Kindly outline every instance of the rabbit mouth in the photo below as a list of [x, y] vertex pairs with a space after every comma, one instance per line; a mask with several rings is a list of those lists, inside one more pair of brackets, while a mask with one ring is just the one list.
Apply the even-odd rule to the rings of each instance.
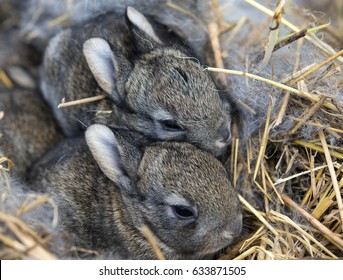
[[207, 248], [206, 248], [200, 252], [199, 253], [199, 257], [204, 256], [209, 256], [214, 255], [227, 247], [230, 243], [225, 245], [223, 244], [215, 246], [210, 246]]
[[215, 146], [219, 149], [221, 150], [222, 149], [226, 148], [228, 146], [229, 142], [227, 141], [225, 141], [221, 139], [222, 140], [219, 140], [215, 141]]
[[230, 238], [228, 235], [223, 241], [223, 239], [218, 242], [215, 244], [211, 243], [206, 246], [203, 250], [202, 249], [200, 255], [211, 255], [216, 253], [222, 250], [231, 244], [233, 240], [233, 236], [231, 234]]
[[223, 152], [224, 154], [229, 145], [229, 142], [227, 141], [223, 141], [222, 139], [220, 140], [216, 140], [214, 145], [216, 150], [215, 155], [215, 156], [219, 156], [223, 154]]
[[231, 243], [232, 239], [233, 241], [234, 235], [231, 231], [225, 231], [223, 232], [222, 232], [221, 236], [226, 240]]

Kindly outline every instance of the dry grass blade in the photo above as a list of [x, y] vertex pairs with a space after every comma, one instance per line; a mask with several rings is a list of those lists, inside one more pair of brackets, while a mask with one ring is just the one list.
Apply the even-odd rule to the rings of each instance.
[[308, 108], [306, 110], [302, 115], [300, 118], [301, 120], [290, 130], [289, 135], [291, 135], [295, 134], [302, 125], [314, 115], [317, 111], [323, 104], [326, 99], [326, 97], [324, 96], [322, 96], [319, 101], [314, 104]]
[[[9, 246], [15, 246], [11, 247], [17, 250], [20, 249], [20, 252], [28, 257], [38, 259], [56, 259], [56, 257], [52, 254], [45, 248], [41, 244], [45, 243], [41, 237], [32, 230], [23, 222], [19, 219], [15, 217], [2, 212], [0, 212], [0, 220], [7, 225], [8, 229], [17, 237], [19, 241], [13, 242], [13, 239], [2, 236], [2, 239], [9, 243], [5, 243]], [[22, 243], [22, 246], [17, 246]]]
[[278, 234], [277, 230], [275, 230], [275, 229], [262, 215], [253, 207], [240, 195], [239, 194], [239, 199], [242, 204], [253, 214], [270, 230], [273, 234], [277, 236]]
[[272, 201], [273, 200], [266, 190], [267, 189], [262, 188], [260, 184], [256, 181], [253, 182], [255, 183], [257, 187], [269, 201]]
[[261, 63], [260, 68], [261, 69], [265, 68], [268, 64], [270, 60], [276, 44], [277, 45], [280, 28], [280, 24], [282, 16], [282, 11], [285, 4], [285, 0], [280, 0], [275, 10], [273, 17], [273, 23], [275, 23], [275, 26], [269, 28], [270, 32], [268, 37], [268, 41], [265, 47], [265, 50], [264, 57]]
[[218, 28], [220, 31], [225, 29], [224, 28], [225, 22], [223, 20], [221, 12], [219, 8], [219, 5], [218, 0], [212, 0], [211, 3], [212, 9], [214, 12], [216, 16], [215, 15], [217, 26], [218, 24]]
[[248, 250], [244, 252], [240, 255], [233, 259], [236, 260], [242, 260], [246, 258], [256, 252], [261, 251], [268, 255], [271, 260], [275, 259], [275, 258], [274, 254], [270, 252], [259, 246], [254, 246], [248, 249]]
[[147, 226], [143, 225], [140, 230], [151, 246], [153, 251], [155, 254], [158, 260], [165, 260], [165, 258], [163, 254], [158, 246], [155, 238], [153, 234], [149, 228]]
[[38, 241], [41, 243], [43, 243], [43, 239], [38, 236], [30, 227], [17, 217], [11, 215], [0, 211], [0, 220], [5, 222], [8, 223], [12, 223], [19, 227], [20, 228], [28, 234], [32, 236], [36, 236]]
[[[306, 122], [306, 125], [309, 125], [317, 127], [324, 129], [325, 128], [326, 130], [335, 132], [343, 134], [343, 130], [341, 129], [335, 128], [325, 125], [325, 126], [318, 123], [310, 122]], [[290, 120], [291, 119], [295, 121], [300, 122], [302, 121], [302, 119], [290, 116]]]
[[303, 37], [307, 34], [307, 29], [304, 29], [297, 32], [288, 38], [277, 43], [274, 47], [273, 52], [277, 52], [276, 51], [297, 40], [298, 40]]
[[326, 24], [308, 29], [303, 29], [298, 32], [279, 38], [280, 40], [275, 46], [273, 52], [274, 50], [274, 52], [283, 47], [307, 35], [307, 33], [314, 32], [327, 27], [331, 24], [329, 23]]
[[[293, 144], [302, 146], [319, 152], [324, 153], [324, 149], [320, 146], [314, 144], [303, 140], [297, 139], [293, 141]], [[337, 158], [342, 159], [343, 159], [343, 154], [339, 153], [335, 151], [329, 150], [330, 155]]]
[[6, 186], [8, 194], [11, 196], [12, 196], [12, 191], [8, 177], [7, 173], [4, 169], [3, 171], [0, 167], [0, 170], [2, 174], [3, 180]]
[[12, 161], [6, 157], [0, 157], [0, 170], [2, 170], [8, 172], [11, 170], [14, 165]]
[[323, 234], [325, 238], [326, 238], [339, 249], [343, 252], [343, 239], [339, 237], [330, 230], [319, 221], [306, 211], [297, 204], [290, 198], [285, 194], [281, 194], [283, 199], [287, 205], [295, 210], [305, 218], [318, 230]]
[[[333, 185], [339, 212], [340, 213], [341, 221], [342, 233], [343, 231], [343, 206], [342, 199], [340, 191], [340, 187], [339, 187], [336, 174], [334, 168], [330, 153], [326, 142], [325, 136], [323, 131], [321, 130], [319, 133], [320, 138], [324, 151], [325, 156], [328, 166], [331, 177], [332, 183]], [[342, 243], [343, 245], [343, 241], [342, 239]]]
[[293, 80], [294, 80], [305, 73], [306, 72], [310, 69], [314, 67], [315, 65], [315, 63], [314, 63], [310, 65], [309, 65], [298, 71], [287, 76], [279, 81], [282, 84], [287, 84]]
[[[320, 40], [312, 34], [309, 34], [304, 37], [326, 53], [330, 55], [334, 55], [336, 53], [335, 52], [332, 47]], [[253, 0], [245, 0], [245, 2], [246, 2], [264, 13], [272, 17], [274, 14], [274, 12], [260, 4]], [[296, 32], [300, 32], [300, 29], [286, 19], [282, 18], [280, 22], [292, 30]], [[337, 58], [342, 62], [343, 62], [343, 58]]]
[[[214, 55], [215, 63], [216, 67], [220, 68], [224, 68], [224, 65], [222, 57], [220, 45], [219, 40], [219, 32], [217, 23], [213, 22], [209, 23], [208, 27], [210, 38], [212, 50]], [[226, 87], [228, 86], [227, 81], [224, 74], [219, 72], [218, 77], [218, 78], [222, 84]]]
[[47, 202], [54, 208], [54, 214], [52, 222], [52, 225], [55, 227], [57, 225], [58, 217], [58, 208], [54, 201], [48, 196], [44, 195], [45, 196], [40, 196], [36, 198], [34, 199], [36, 200], [29, 202], [31, 203], [25, 203], [17, 210], [16, 215], [19, 216], [20, 216]]
[[251, 246], [255, 241], [259, 239], [268, 232], [267, 231], [265, 227], [266, 226], [261, 226], [251, 237], [246, 239], [243, 243], [239, 251], [241, 252], [245, 250]]
[[40, 245], [35, 238], [35, 236], [28, 235], [27, 233], [22, 231], [18, 226], [12, 223], [8, 223], [7, 225], [10, 230], [16, 235], [21, 242], [25, 245], [26, 249], [24, 253], [28, 255], [28, 257], [36, 259], [47, 260], [54, 260], [58, 258], [52, 254], [45, 248]]
[[234, 27], [230, 33], [229, 37], [226, 39], [225, 44], [227, 45], [231, 43], [238, 33], [239, 31], [246, 22], [247, 21], [247, 17], [245, 16], [243, 16], [237, 23], [235, 27]]
[[16, 240], [8, 236], [1, 233], [0, 234], [0, 241], [6, 246], [13, 249], [14, 250], [18, 252], [25, 252], [26, 250], [26, 246], [23, 245], [23, 244]]
[[199, 20], [192, 12], [177, 5], [171, 2], [167, 2], [166, 5], [168, 7], [176, 10], [190, 17], [197, 22], [199, 22]]
[[[210, 67], [205, 68], [205, 70], [207, 70], [211, 72], [218, 72], [232, 75], [236, 75], [246, 77], [263, 82], [267, 83], [271, 85], [279, 88], [293, 93], [301, 97], [306, 98], [317, 102], [321, 99], [320, 98], [308, 92], [303, 92], [294, 88], [288, 86], [260, 76], [241, 71], [225, 69]], [[324, 106], [333, 111], [338, 112], [338, 109], [333, 104], [326, 102], [324, 102]]]
[[234, 152], [233, 175], [233, 183], [234, 187], [236, 187], [236, 183], [238, 178], [238, 166], [237, 168], [238, 162], [238, 158], [239, 142], [239, 138], [237, 138], [236, 140], [235, 138]]
[[298, 177], [301, 176], [311, 173], [311, 172], [323, 169], [327, 167], [327, 165], [323, 165], [325, 166], [321, 166], [314, 168], [311, 170], [304, 171], [291, 176], [285, 178], [281, 178], [277, 180], [274, 184], [275, 185], [283, 183]]
[[58, 105], [58, 108], [64, 108], [79, 105], [93, 102], [102, 100], [108, 98], [104, 95], [98, 95], [100, 96], [96, 96], [82, 99], [78, 100], [76, 100], [68, 102], [63, 102]]
[[264, 131], [261, 142], [259, 153], [256, 165], [255, 167], [254, 176], [253, 175], [254, 180], [256, 179], [262, 160], [265, 154], [265, 150], [267, 145], [268, 138], [269, 126], [270, 119], [272, 106], [271, 101], [270, 101], [268, 105], [268, 109], [266, 121]]
[[14, 87], [13, 83], [6, 73], [7, 72], [4, 72], [1, 68], [0, 70], [0, 81], [2, 81], [2, 82], [6, 88], [10, 89]]
[[[270, 197], [268, 193], [267, 190], [266, 170], [266, 169], [264, 164], [262, 164], [261, 167], [262, 167], [261, 172], [262, 170], [261, 178], [262, 176], [262, 182], [263, 190], [264, 198], [265, 212], [268, 213], [270, 209], [269, 201], [273, 202], [273, 199], [269, 199]], [[257, 184], [256, 180], [255, 183], [256, 184]], [[267, 193], [268, 195], [266, 195]]]
[[273, 190], [282, 204], [284, 204], [284, 203], [278, 190], [276, 189], [272, 180], [265, 168], [264, 165], [262, 165], [264, 170], [263, 171], [264, 174], [267, 179], [267, 180], [269, 183], [269, 185]]
[[[290, 92], [286, 92], [283, 98], [282, 105], [277, 116], [277, 118], [275, 121], [274, 127], [275, 127], [279, 126], [282, 122], [287, 110], [290, 98]], [[302, 48], [304, 40], [299, 40], [297, 43], [297, 52], [299, 52], [299, 55], [296, 56], [295, 64], [294, 66], [293, 75], [290, 75], [297, 77], [306, 71], [303, 69], [297, 72], [295, 71], [298, 69], [300, 62], [300, 49]], [[284, 80], [286, 79], [281, 79]]]
[[50, 27], [54, 27], [54, 26], [63, 24], [67, 22], [70, 18], [70, 14], [69, 13], [65, 13], [67, 14], [64, 14], [54, 19], [48, 23], [49, 28]]
[[343, 49], [332, 56], [328, 58], [319, 64], [308, 70], [300, 76], [294, 80], [293, 80], [291, 84], [294, 84], [303, 79], [309, 75], [315, 72], [321, 68], [339, 57], [343, 55]]
[[[289, 224], [290, 225], [296, 229], [299, 233], [313, 242], [320, 248], [330, 256], [335, 259], [337, 259], [337, 256], [334, 254], [324, 246], [316, 239], [310, 234], [308, 233], [304, 230], [296, 223], [286, 216], [273, 210], [272, 209], [271, 213], [277, 221], [278, 221]], [[287, 195], [283, 195], [284, 201], [285, 199], [286, 205], [289, 201], [287, 200], [288, 196]], [[285, 198], [286, 196], [286, 200]]]
[[262, 260], [266, 259], [267, 255], [265, 252], [266, 251], [267, 243], [264, 238], [261, 238], [260, 244], [260, 248], [263, 248], [263, 250], [259, 251], [257, 256], [257, 260]]
[[314, 218], [319, 219], [332, 205], [333, 201], [330, 197], [326, 197], [322, 199], [321, 199], [314, 210], [313, 209], [312, 213], [311, 213]]

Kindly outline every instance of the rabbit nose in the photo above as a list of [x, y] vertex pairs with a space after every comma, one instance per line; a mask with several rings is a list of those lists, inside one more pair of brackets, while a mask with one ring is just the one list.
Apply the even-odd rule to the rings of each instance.
[[235, 236], [239, 235], [242, 230], [242, 214], [239, 214], [239, 215], [235, 217], [235, 218], [232, 222], [232, 234]]
[[230, 221], [230, 225], [228, 230], [226, 230], [221, 233], [222, 237], [226, 239], [231, 240], [236, 237], [241, 233], [242, 227], [242, 216], [241, 214], [237, 216], [232, 220]]

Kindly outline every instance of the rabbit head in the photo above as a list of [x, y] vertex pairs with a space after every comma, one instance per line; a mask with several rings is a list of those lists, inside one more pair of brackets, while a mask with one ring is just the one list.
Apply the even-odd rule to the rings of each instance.
[[149, 148], [144, 157], [139, 172], [141, 182], [137, 185], [146, 198], [143, 203], [145, 219], [151, 225], [156, 235], [168, 244], [172, 244], [176, 248], [182, 248], [179, 253], [197, 254], [201, 255], [210, 254], [215, 252], [231, 243], [234, 237], [238, 235], [241, 229], [241, 222], [242, 218], [237, 195], [227, 179], [227, 175], [223, 167], [211, 156], [186, 144], [170, 143]]
[[[156, 238], [159, 246], [168, 258], [201, 258], [212, 254], [229, 245], [240, 232], [242, 225], [242, 214], [237, 194], [228, 180], [224, 167], [210, 154], [187, 143], [166, 142], [162, 143], [157, 142], [145, 149], [140, 161], [130, 159], [126, 148], [119, 145], [112, 131], [101, 125], [91, 125], [86, 132], [86, 140], [93, 155], [103, 173], [119, 187], [121, 196], [134, 226], [138, 229], [144, 224], [150, 227]], [[128, 176], [133, 172], [127, 172], [125, 168], [132, 168], [132, 162], [136, 162], [138, 170], [135, 176]], [[126, 164], [130, 162], [130, 167]]]
[[159, 37], [146, 17], [132, 7], [127, 7], [127, 19], [134, 46], [134, 51], [129, 58], [125, 56], [115, 47], [102, 38], [92, 38], [85, 41], [82, 49], [88, 65], [98, 84], [115, 103], [114, 113], [118, 115], [118, 121], [130, 128], [155, 139], [185, 141], [196, 145], [218, 156], [224, 153], [230, 141], [231, 117], [230, 102], [221, 99], [217, 88], [209, 75], [199, 63], [190, 50], [180, 44], [165, 43]]

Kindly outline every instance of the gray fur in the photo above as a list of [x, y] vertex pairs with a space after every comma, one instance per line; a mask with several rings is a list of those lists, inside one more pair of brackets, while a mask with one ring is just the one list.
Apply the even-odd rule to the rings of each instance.
[[[155, 255], [140, 230], [143, 224], [149, 227], [155, 236], [158, 245], [167, 259], [190, 259], [207, 258], [231, 243], [234, 237], [240, 233], [242, 222], [241, 208], [235, 191], [228, 181], [225, 169], [213, 156], [186, 143], [158, 142], [142, 150], [136, 146], [137, 134], [123, 130], [111, 131], [104, 126], [96, 124], [89, 127], [86, 133], [87, 144], [92, 148], [90, 153], [84, 138], [67, 139], [45, 156], [34, 168], [31, 179], [38, 186], [43, 186], [58, 200], [62, 224], [73, 236], [78, 245], [104, 252], [112, 250], [125, 258], [144, 259], [154, 259]], [[173, 211], [172, 205], [183, 205], [191, 208], [197, 217], [193, 216], [189, 219], [179, 219]], [[108, 147], [106, 155], [97, 151], [103, 149], [104, 145]], [[111, 181], [102, 171], [110, 175]], [[94, 156], [99, 166], [94, 162]], [[107, 162], [110, 157], [112, 162]], [[108, 169], [112, 166], [113, 170]]]
[[[230, 141], [231, 109], [230, 103], [221, 99], [214, 83], [208, 74], [194, 57], [193, 52], [181, 43], [179, 38], [167, 32], [166, 28], [153, 23], [131, 7], [128, 11], [128, 20], [113, 13], [102, 15], [81, 26], [64, 30], [51, 40], [44, 56], [41, 87], [45, 98], [52, 108], [59, 123], [67, 136], [76, 136], [84, 128], [93, 123], [124, 126], [141, 133], [153, 139], [187, 141], [218, 156], [225, 152]], [[64, 97], [68, 101], [75, 100], [101, 94], [105, 94], [109, 99], [94, 103], [62, 109], [56, 108]], [[112, 114], [96, 114], [96, 112], [112, 110]]]
[[12, 160], [14, 164], [13, 172], [21, 178], [25, 177], [30, 166], [47, 150], [61, 139], [62, 135], [58, 128], [48, 107], [37, 91], [17, 90], [4, 90], [0, 92], [0, 112], [4, 113], [3, 117], [0, 121], [0, 151], [0, 157], [4, 156]]
[[[28, 0], [24, 3], [21, 16], [22, 39], [43, 51], [49, 40], [67, 24], [73, 25], [86, 22], [104, 13], [116, 11], [119, 15], [124, 16], [125, 12], [127, 6], [133, 6], [144, 14], [153, 15], [158, 22], [167, 26], [185, 40], [196, 52], [198, 56], [203, 57], [212, 56], [208, 51], [208, 44], [207, 23], [214, 19], [211, 9], [211, 0], [205, 0], [200, 1], [192, 0], [173, 0], [173, 4], [193, 13], [193, 17], [167, 5], [170, 0], [118, 0], [114, 1], [102, 0], [93, 1], [83, 0], [64, 1], [46, 0]], [[55, 19], [68, 13], [68, 18], [67, 22], [63, 22], [52, 25], [51, 22]]]

